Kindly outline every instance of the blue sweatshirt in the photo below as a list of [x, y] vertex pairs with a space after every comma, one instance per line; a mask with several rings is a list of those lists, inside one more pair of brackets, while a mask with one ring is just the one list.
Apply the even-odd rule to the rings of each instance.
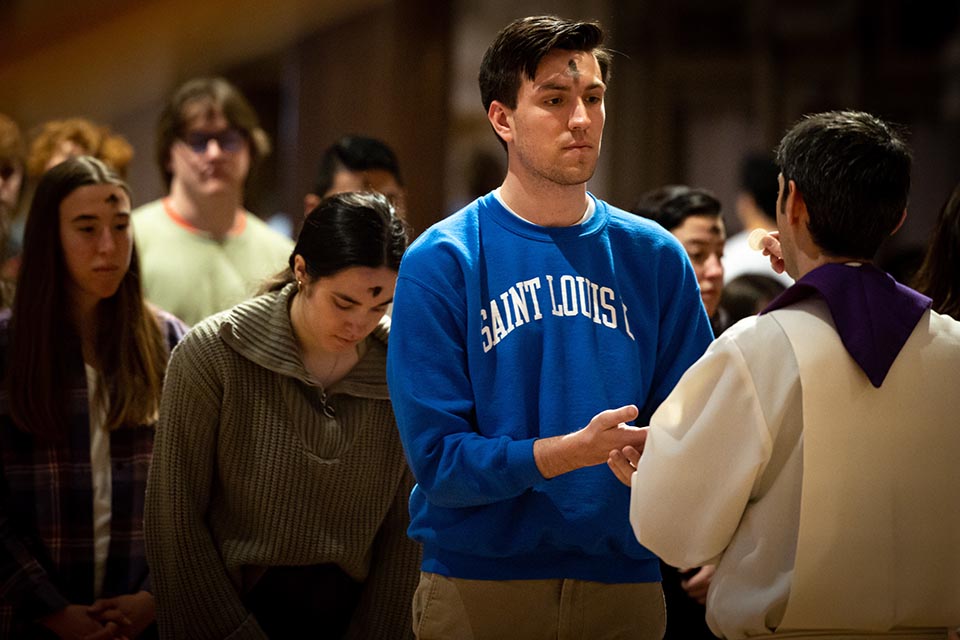
[[410, 536], [424, 545], [423, 570], [468, 579], [522, 579], [571, 578], [610, 583], [659, 581], [658, 560], [637, 542], [628, 522], [629, 492], [604, 464], [580, 469], [546, 481], [540, 473], [533, 457], [534, 440], [579, 431], [600, 411], [633, 403], [641, 409], [637, 425], [643, 425], [689, 366], [703, 353], [713, 337], [693, 271], [681, 245], [658, 225], [594, 199], [595, 213], [579, 225], [557, 228], [536, 226], [514, 215], [491, 193], [427, 230], [409, 249], [401, 265], [395, 296], [388, 360], [388, 383], [403, 444], [418, 483], [410, 497]]

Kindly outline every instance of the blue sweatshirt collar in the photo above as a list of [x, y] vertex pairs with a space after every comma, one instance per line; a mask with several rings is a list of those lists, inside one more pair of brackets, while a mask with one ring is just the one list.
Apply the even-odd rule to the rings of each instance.
[[490, 192], [479, 200], [480, 215], [489, 215], [496, 223], [514, 233], [530, 239], [545, 242], [555, 242], [574, 239], [594, 234], [603, 229], [609, 219], [609, 212], [605, 203], [588, 192], [588, 196], [594, 203], [594, 212], [587, 220], [582, 223], [566, 227], [549, 227], [533, 224], [523, 219], [506, 209], [497, 198], [494, 192]]

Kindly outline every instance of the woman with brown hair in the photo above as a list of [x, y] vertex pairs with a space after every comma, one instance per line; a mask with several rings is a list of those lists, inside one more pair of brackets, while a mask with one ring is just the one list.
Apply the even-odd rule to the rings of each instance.
[[36, 188], [25, 231], [22, 264], [12, 311], [0, 318], [0, 363], [3, 385], [0, 395], [0, 637], [34, 638], [115, 637], [137, 637], [154, 622], [154, 604], [149, 590], [142, 526], [144, 495], [162, 383], [170, 350], [186, 330], [178, 320], [145, 304], [140, 287], [138, 263], [130, 226], [130, 195], [128, 187], [100, 161], [85, 156], [63, 162], [45, 173]]
[[393, 297], [399, 264], [408, 242], [404, 226], [386, 197], [372, 193], [343, 193], [325, 199], [307, 216], [286, 270], [261, 295], [198, 323], [173, 354], [164, 391], [146, 510], [148, 553], [156, 589], [159, 632], [164, 639], [295, 638], [394, 640], [411, 637], [411, 600], [418, 580], [419, 546], [407, 537], [409, 495], [414, 483], [400, 441], [386, 383], [386, 354], [390, 319], [384, 315]]

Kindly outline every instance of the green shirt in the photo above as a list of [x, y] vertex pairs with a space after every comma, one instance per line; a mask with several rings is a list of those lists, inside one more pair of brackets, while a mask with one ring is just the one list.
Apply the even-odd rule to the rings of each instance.
[[294, 245], [291, 240], [271, 229], [255, 215], [247, 212], [238, 232], [229, 234], [219, 241], [171, 217], [165, 209], [161, 199], [135, 209], [133, 216], [133, 224], [145, 295], [151, 302], [192, 325], [212, 314], [230, 307], [252, 296], [264, 279], [282, 270], [287, 264]]

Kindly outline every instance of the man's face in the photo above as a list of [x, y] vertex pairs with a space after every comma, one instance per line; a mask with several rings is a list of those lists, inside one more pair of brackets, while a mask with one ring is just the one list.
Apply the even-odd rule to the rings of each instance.
[[691, 261], [700, 288], [702, 301], [709, 316], [713, 316], [718, 307], [722, 291], [724, 270], [722, 263], [722, 259], [726, 236], [723, 220], [718, 216], [706, 215], [690, 215], [677, 227], [670, 231], [681, 242]]
[[334, 173], [331, 186], [322, 196], [314, 193], [307, 194], [304, 200], [304, 216], [308, 215], [320, 202], [324, 198], [341, 193], [352, 192], [375, 192], [384, 195], [394, 206], [399, 216], [403, 216], [405, 209], [405, 191], [391, 172], [381, 169], [373, 169], [358, 171], [341, 168]]
[[183, 135], [176, 139], [170, 149], [169, 168], [172, 174], [172, 187], [177, 186], [195, 197], [220, 193], [241, 194], [250, 166], [250, 153], [249, 142], [241, 131], [231, 127], [220, 108], [216, 106], [207, 98], [188, 103], [184, 108], [184, 120], [186, 124]]
[[605, 116], [604, 98], [605, 88], [598, 63], [593, 53], [553, 49], [540, 61], [534, 80], [524, 79], [519, 88], [516, 109], [504, 108], [511, 128], [506, 137], [511, 170], [522, 179], [545, 181], [558, 185], [575, 185], [585, 183], [594, 173], [600, 149]]
[[353, 171], [346, 169], [340, 169], [334, 175], [331, 187], [322, 197], [328, 197], [339, 193], [352, 192], [377, 192], [392, 200], [396, 198], [402, 193], [402, 189], [396, 179], [390, 172], [380, 169], [372, 169], [361, 171]]

